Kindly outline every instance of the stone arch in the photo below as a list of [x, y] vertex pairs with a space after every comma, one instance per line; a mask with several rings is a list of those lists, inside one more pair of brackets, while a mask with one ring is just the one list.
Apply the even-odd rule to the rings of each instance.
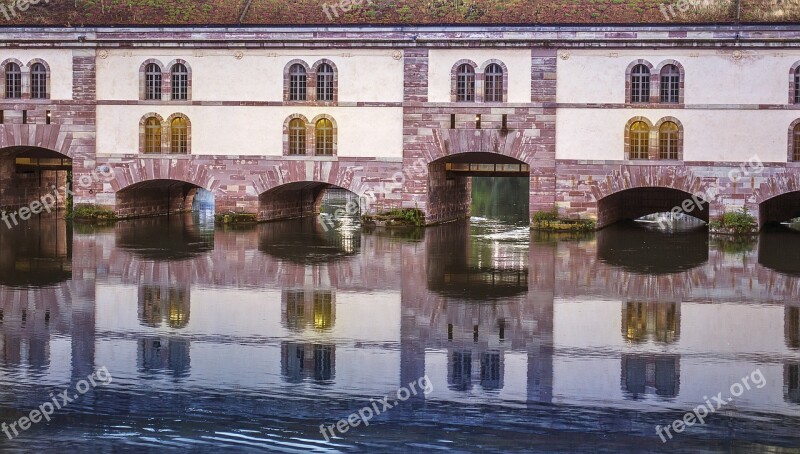
[[62, 125], [52, 124], [48, 125], [44, 124], [1, 124], [0, 131], [5, 131], [5, 134], [0, 134], [0, 149], [4, 148], [21, 146], [42, 148], [54, 151], [72, 159], [76, 154], [77, 142], [73, 148], [73, 133], [62, 130]]
[[457, 75], [458, 69], [461, 65], [466, 64], [472, 67], [472, 68], [475, 73], [475, 100], [472, 102], [479, 102], [480, 98], [482, 98], [482, 94], [478, 82], [479, 67], [475, 62], [469, 59], [462, 59], [455, 62], [451, 68], [450, 78], [451, 76], [451, 102], [457, 102]]
[[[30, 60], [26, 66], [27, 67], [28, 79], [27, 84], [29, 96], [32, 97], [32, 75], [31, 71], [32, 67], [36, 64], [41, 64], [45, 69], [46, 77], [45, 86], [45, 97], [40, 99], [50, 99], [51, 95], [51, 69], [49, 64], [44, 60], [39, 58], [35, 58]], [[27, 83], [23, 82], [23, 91], [26, 84]]]
[[482, 130], [480, 135], [476, 135], [474, 130], [462, 129], [433, 129], [433, 140], [423, 145], [421, 157], [427, 164], [451, 155], [476, 152], [485, 153], [495, 153], [507, 156], [531, 165], [538, 150], [534, 138], [525, 137], [524, 132], [519, 130], [507, 131], [491, 129]]
[[658, 96], [658, 100], [660, 103], [661, 72], [666, 65], [673, 65], [679, 70], [679, 98], [678, 105], [684, 105], [685, 81], [685, 70], [683, 66], [679, 61], [672, 59], [661, 61], [651, 73], [651, 96]]
[[[707, 222], [712, 208], [707, 201], [716, 193], [701, 177], [695, 176], [691, 170], [681, 166], [624, 165], [606, 176], [604, 180], [597, 180], [589, 182], [592, 196], [597, 207], [598, 228], [602, 228], [624, 217], [615, 207], [604, 207], [604, 201], [617, 203], [626, 194], [633, 195], [637, 189], [645, 198], [649, 198], [647, 207], [641, 209], [634, 206], [629, 207], [630, 212], [646, 211], [655, 207], [659, 207], [658, 211], [668, 212], [673, 208], [682, 206], [684, 201], [690, 200], [696, 205], [693, 196], [700, 200], [702, 209], [682, 210], [691, 215]], [[642, 212], [639, 216], [651, 213]]]
[[775, 174], [769, 177], [755, 189], [754, 194], [755, 201], [759, 208], [759, 223], [762, 227], [768, 223], [786, 221], [793, 218], [800, 217], [800, 169], [794, 168], [788, 168], [783, 172]]
[[297, 113], [289, 115], [284, 121], [283, 126], [283, 136], [282, 140], [283, 156], [290, 156], [289, 144], [290, 146], [289, 133], [289, 126], [292, 120], [297, 119], [301, 120], [305, 126], [306, 136], [304, 152], [305, 151], [304, 155], [308, 155], [312, 145], [313, 145], [313, 124], [304, 115]]
[[173, 157], [162, 157], [158, 155], [153, 158], [138, 158], [119, 163], [108, 164], [113, 170], [114, 177], [110, 182], [111, 188], [115, 193], [138, 183], [157, 180], [169, 180], [187, 183], [214, 192], [218, 190], [220, 183], [206, 166], [196, 163], [189, 159], [184, 159]]
[[631, 62], [627, 67], [625, 73], [625, 103], [630, 104], [632, 103], [632, 90], [631, 77], [633, 68], [640, 64], [647, 66], [650, 72], [650, 100], [652, 101], [654, 95], [653, 84], [653, 80], [655, 72], [653, 64], [644, 59], [638, 59]]

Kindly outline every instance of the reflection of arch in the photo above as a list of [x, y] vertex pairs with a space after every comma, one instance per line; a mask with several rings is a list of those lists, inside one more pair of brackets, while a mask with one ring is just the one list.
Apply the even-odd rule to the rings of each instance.
[[642, 399], [654, 389], [655, 395], [665, 399], [674, 398], [678, 396], [680, 388], [680, 355], [662, 354], [647, 355], [626, 353], [622, 355], [621, 368], [621, 388], [627, 399], [637, 400]]
[[170, 222], [166, 223], [160, 218], [133, 219], [115, 226], [116, 244], [118, 248], [129, 251], [135, 255], [145, 259], [170, 260], [182, 260], [195, 257], [214, 249], [214, 238], [213, 231], [201, 231], [198, 225], [194, 223], [192, 213], [171, 217]]
[[762, 227], [768, 224], [787, 221], [800, 217], [800, 171], [793, 169], [788, 169], [784, 172], [771, 176], [754, 191], [756, 201], [759, 205], [759, 223]]
[[774, 229], [770, 228], [765, 232], [760, 235], [758, 243], [758, 263], [763, 266], [779, 273], [791, 276], [800, 276], [800, 234], [796, 231], [787, 228], [779, 227]]
[[350, 231], [342, 231], [321, 225], [316, 218], [279, 221], [259, 226], [259, 250], [279, 259], [301, 264], [316, 263], [329, 263], [357, 255], [361, 248], [361, 234], [360, 230]]
[[622, 311], [622, 335], [625, 340], [636, 344], [648, 341], [665, 344], [673, 344], [680, 338], [680, 303], [655, 303], [633, 302], [625, 302]]
[[[471, 254], [481, 254], [488, 251], [476, 250], [482, 245], [475, 243], [470, 235], [468, 222], [461, 223], [429, 227], [425, 233], [427, 253], [427, 281], [428, 289], [441, 295], [460, 299], [485, 301], [503, 299], [523, 294], [528, 291], [528, 267], [526, 262], [520, 263], [512, 258], [517, 252], [511, 247], [508, 252], [509, 263], [492, 263], [479, 265], [469, 258]], [[524, 261], [527, 257], [520, 257], [520, 261]]]
[[599, 260], [610, 265], [621, 268], [636, 274], [669, 274], [682, 272], [702, 265], [708, 261], [708, 233], [701, 229], [677, 235], [635, 227], [620, 226], [601, 230], [597, 234], [597, 255]]

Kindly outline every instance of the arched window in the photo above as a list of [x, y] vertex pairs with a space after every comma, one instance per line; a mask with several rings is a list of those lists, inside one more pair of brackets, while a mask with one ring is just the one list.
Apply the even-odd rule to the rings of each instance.
[[671, 121], [665, 121], [659, 128], [659, 159], [674, 160], [679, 159], [679, 128], [677, 124]]
[[473, 67], [468, 64], [462, 64], [457, 68], [456, 79], [456, 101], [463, 102], [468, 102], [475, 101], [475, 73]]
[[333, 101], [334, 97], [334, 72], [332, 67], [326, 63], [322, 63], [317, 70], [317, 101]]
[[146, 66], [145, 73], [145, 100], [162, 100], [162, 73], [160, 68], [156, 63], [151, 63]]
[[650, 129], [647, 123], [640, 121], [635, 121], [630, 127], [630, 160], [641, 159], [648, 159], [649, 139], [649, 135]]
[[306, 155], [306, 127], [305, 123], [302, 119], [296, 118], [290, 121], [289, 126], [289, 148], [288, 155]]
[[188, 100], [188, 96], [189, 76], [188, 69], [183, 63], [176, 63], [171, 70], [171, 100]]
[[145, 153], [161, 153], [161, 123], [157, 117], [149, 117], [145, 122]]
[[333, 155], [333, 141], [334, 137], [332, 120], [322, 118], [316, 122], [315, 128], [316, 130], [316, 155]]
[[500, 65], [494, 63], [487, 66], [485, 73], [485, 93], [484, 100], [487, 102], [503, 102], [503, 93], [504, 89], [503, 84], [503, 70]]
[[307, 96], [307, 73], [302, 64], [295, 64], [290, 67], [290, 76], [289, 99], [291, 101], [305, 101]]
[[680, 74], [679, 69], [674, 65], [670, 64], [663, 67], [660, 74], [660, 103], [680, 103]]
[[631, 87], [631, 103], [645, 103], [649, 102], [650, 92], [650, 70], [645, 64], [638, 64], [633, 69], [631, 73], [631, 79], [630, 83]]
[[47, 71], [45, 67], [42, 63], [36, 63], [31, 66], [30, 78], [31, 84], [30, 86], [31, 90], [31, 99], [45, 99], [48, 97], [47, 88]]
[[796, 104], [800, 104], [800, 67], [798, 67], [794, 72], [794, 103]]
[[13, 62], [6, 65], [6, 98], [14, 99], [18, 99], [22, 97], [22, 80], [21, 69], [19, 65]]
[[170, 125], [171, 135], [171, 154], [188, 154], [188, 127], [187, 120], [182, 117], [177, 117], [172, 120]]
[[792, 142], [793, 146], [792, 151], [793, 161], [797, 162], [800, 161], [800, 122], [794, 126], [793, 133], [793, 138]]

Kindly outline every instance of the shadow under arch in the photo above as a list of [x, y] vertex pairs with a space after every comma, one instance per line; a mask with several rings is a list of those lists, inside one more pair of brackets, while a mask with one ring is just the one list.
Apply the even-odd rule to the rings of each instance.
[[4, 223], [0, 224], [0, 248], [3, 252], [0, 256], [0, 285], [11, 287], [40, 287], [57, 285], [72, 278], [72, 253], [73, 233], [72, 224], [65, 221], [57, 214], [51, 214], [34, 217], [24, 222], [26, 224], [7, 229]]
[[504, 299], [528, 293], [528, 270], [527, 263], [498, 263], [491, 260], [487, 263], [476, 259], [475, 254], [481, 255], [485, 247], [472, 239], [470, 232], [470, 223], [465, 221], [426, 228], [425, 233], [428, 289], [443, 296], [473, 301], [482, 301]]
[[169, 179], [153, 179], [132, 184], [119, 190], [116, 194], [116, 203], [115, 212], [118, 217], [127, 218], [149, 217], [189, 211], [214, 211], [213, 193], [193, 183], [181, 180]]
[[[341, 208], [346, 210], [347, 205], [350, 204], [350, 210], [348, 214], [354, 217], [360, 217], [359, 197], [350, 190], [327, 182], [309, 181], [298, 181], [277, 186], [259, 194], [259, 221], [273, 221], [316, 216], [324, 209], [323, 205], [327, 202], [332, 203], [334, 210]], [[342, 199], [333, 203], [332, 198]]]
[[[72, 171], [72, 159], [68, 156], [59, 152], [46, 148], [31, 146], [13, 146], [0, 149], [0, 206], [9, 207], [16, 207], [28, 206], [32, 202], [40, 199], [48, 193], [53, 193], [53, 188], [61, 188], [67, 185], [68, 173]], [[59, 208], [63, 208], [67, 196], [61, 191], [59, 195], [60, 200], [54, 201]]]
[[471, 185], [471, 177], [516, 177], [530, 179], [530, 165], [513, 157], [498, 153], [470, 151], [446, 155], [429, 163], [427, 223], [438, 223], [466, 218], [469, 214], [472, 200]]
[[607, 195], [597, 201], [597, 211], [598, 215], [597, 224], [598, 228], [603, 228], [623, 220], [634, 220], [647, 215], [672, 211], [674, 207], [682, 207], [687, 200], [691, 201], [693, 209], [682, 212], [707, 223], [709, 222], [709, 203], [701, 199], [693, 200], [693, 195], [682, 190], [666, 187], [643, 186], [634, 188], [626, 189]]
[[300, 218], [266, 223], [258, 226], [258, 250], [285, 262], [301, 264], [315, 264], [330, 263], [356, 256], [361, 251], [361, 229], [339, 229], [323, 224], [316, 218]]
[[767, 226], [760, 235], [758, 243], [758, 263], [763, 266], [779, 273], [792, 276], [800, 276], [800, 232], [788, 228], [783, 226]]
[[774, 196], [759, 203], [759, 222], [761, 227], [790, 221], [796, 218], [800, 218], [800, 191], [793, 191]]
[[709, 238], [706, 230], [697, 230], [675, 234], [646, 229], [633, 223], [625, 223], [611, 226], [597, 232], [597, 257], [602, 262], [638, 274], [671, 274], [685, 271], [706, 264], [709, 256]]
[[167, 216], [133, 219], [118, 222], [115, 226], [116, 247], [130, 252], [135, 256], [148, 260], [181, 260], [188, 259], [201, 255], [214, 249], [214, 229], [213, 218], [207, 219], [200, 213], [184, 213]]

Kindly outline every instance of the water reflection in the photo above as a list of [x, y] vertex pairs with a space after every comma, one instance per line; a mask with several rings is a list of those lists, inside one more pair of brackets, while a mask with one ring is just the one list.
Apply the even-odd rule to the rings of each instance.
[[213, 218], [209, 218], [201, 212], [188, 213], [154, 218], [144, 218], [124, 221], [116, 224], [115, 228], [116, 238], [115, 247], [128, 251], [141, 258], [149, 260], [181, 260], [191, 258], [214, 249], [214, 229]]
[[772, 226], [760, 235], [758, 245], [758, 262], [764, 266], [783, 274], [794, 276], [800, 276], [800, 232], [783, 226]]
[[[327, 232], [308, 220], [271, 223], [252, 228], [208, 230], [192, 218], [165, 218], [74, 235], [68, 276], [56, 285], [23, 288], [0, 284], [0, 385], [16, 392], [0, 394], [2, 406], [18, 411], [33, 407], [52, 387], [80, 379], [100, 365], [108, 367], [117, 383], [74, 407], [75, 416], [56, 435], [81, 449], [144, 446], [201, 450], [280, 449], [290, 443], [304, 451], [330, 449], [319, 434], [319, 424], [340, 419], [376, 396], [388, 395], [422, 376], [429, 376], [434, 391], [416, 395], [368, 427], [337, 440], [339, 450], [416, 451], [421, 443], [432, 449], [469, 451], [480, 444], [497, 453], [512, 445], [535, 452], [531, 439], [546, 430], [548, 443], [570, 443], [574, 436], [621, 451], [660, 445], [652, 427], [669, 422], [757, 368], [763, 372], [767, 384], [741, 395], [729, 412], [671, 442], [690, 450], [715, 449], [716, 441], [735, 434], [736, 439], [774, 447], [795, 444], [800, 413], [800, 325], [798, 278], [764, 265], [763, 237], [751, 252], [709, 248], [707, 240], [622, 228], [580, 238], [535, 237], [513, 225], [480, 218], [425, 230], [421, 238], [387, 234]], [[52, 444], [53, 432], [41, 430], [9, 443], [10, 448], [43, 449]], [[149, 241], [131, 226], [167, 233], [175, 242]], [[32, 249], [36, 236], [4, 243], [19, 255]]]

